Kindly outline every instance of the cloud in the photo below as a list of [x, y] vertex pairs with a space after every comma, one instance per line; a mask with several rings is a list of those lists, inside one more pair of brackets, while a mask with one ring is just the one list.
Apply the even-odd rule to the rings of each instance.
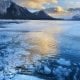
[[58, 6], [57, 6], [55, 11], [59, 13], [61, 13], [65, 11], [63, 8], [64, 7]]
[[30, 0], [27, 5], [30, 7], [35, 8], [39, 8], [40, 9], [45, 7], [42, 5], [52, 3], [57, 3], [57, 1], [55, 0]]
[[67, 7], [71, 7], [75, 8], [76, 7], [80, 7], [80, 1], [75, 1], [77, 2], [70, 1], [69, 6]]
[[41, 9], [46, 7], [42, 5], [52, 3], [57, 3], [59, 1], [55, 0], [12, 0], [15, 1], [21, 5], [26, 7], [30, 8]]

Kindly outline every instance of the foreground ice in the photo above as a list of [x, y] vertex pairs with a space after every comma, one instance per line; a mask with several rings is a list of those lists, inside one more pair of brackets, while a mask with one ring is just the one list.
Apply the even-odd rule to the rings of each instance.
[[61, 59], [57, 60], [58, 63], [62, 65], [70, 66], [71, 64], [71, 62], [69, 61], [64, 60], [66, 59], [60, 58]]
[[13, 79], [10, 80], [43, 80], [45, 79], [41, 79], [33, 76], [25, 75], [18, 75], [20, 74], [16, 75]]
[[[77, 30], [79, 32], [80, 28], [76, 29], [76, 30], [72, 28], [73, 27], [75, 27], [75, 25], [71, 26], [73, 22], [65, 22], [63, 23], [59, 22], [55, 22], [55, 23], [58, 23], [54, 26], [54, 22], [50, 22], [48, 23], [44, 22], [39, 21], [41, 22], [36, 23], [36, 21], [32, 21], [28, 23], [14, 24], [15, 23], [7, 24], [2, 25], [6, 27], [7, 28], [0, 28], [0, 80], [27, 80], [33, 79], [35, 80], [39, 78], [35, 78], [38, 77], [42, 78], [38, 80], [44, 79], [51, 80], [80, 80], [80, 75], [79, 77], [80, 71], [80, 64], [73, 63], [73, 62], [64, 58], [61, 58], [61, 57], [55, 60], [55, 59], [52, 55], [50, 59], [48, 56], [44, 57], [44, 58], [37, 54], [43, 53], [42, 54], [43, 57], [43, 54], [44, 52], [46, 56], [46, 53], [53, 53], [54, 51], [54, 55], [57, 55], [53, 49], [58, 49], [55, 37], [53, 34], [59, 33], [60, 35], [60, 32], [63, 32], [62, 29], [62, 25], [66, 25], [63, 29], [65, 29], [64, 32], [64, 35], [74, 36], [74, 34], [79, 36], [79, 34], [77, 34]], [[64, 48], [67, 47], [67, 43], [69, 44], [69, 43], [73, 41], [68, 41], [64, 36], [65, 39], [61, 40]], [[72, 47], [76, 49], [80, 48], [79, 46], [78, 48], [72, 45]], [[34, 75], [35, 77], [29, 76], [27, 75]], [[70, 48], [71, 49], [71, 45], [70, 43], [70, 47], [66, 48], [66, 49]], [[74, 56], [73, 52], [75, 51], [71, 51], [71, 52]], [[33, 64], [29, 62], [34, 62], [34, 64]], [[30, 53], [34, 53], [33, 57], [32, 54]], [[77, 41], [79, 45], [79, 40]], [[60, 26], [60, 28], [58, 27], [57, 26]], [[66, 44], [63, 43], [67, 42]], [[76, 25], [79, 26], [79, 24]], [[34, 24], [35, 26], [35, 27], [33, 26]], [[71, 43], [74, 44], [74, 43], [75, 42]], [[31, 56], [29, 56], [30, 54], [31, 54]], [[45, 23], [44, 25], [42, 24]], [[50, 27], [49, 25], [50, 23]], [[54, 30], [55, 28], [55, 32]], [[70, 39], [72, 40], [72, 38]], [[15, 25], [12, 25], [13, 24]], [[30, 32], [27, 32], [28, 31]], [[76, 34], [75, 32], [76, 31]], [[67, 55], [67, 52], [66, 53]]]

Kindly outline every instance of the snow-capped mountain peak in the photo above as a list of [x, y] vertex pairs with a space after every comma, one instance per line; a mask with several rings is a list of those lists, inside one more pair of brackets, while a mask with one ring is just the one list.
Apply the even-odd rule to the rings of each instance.
[[5, 14], [7, 10], [8, 6], [9, 8], [11, 4], [11, 0], [0, 0], [0, 14]]

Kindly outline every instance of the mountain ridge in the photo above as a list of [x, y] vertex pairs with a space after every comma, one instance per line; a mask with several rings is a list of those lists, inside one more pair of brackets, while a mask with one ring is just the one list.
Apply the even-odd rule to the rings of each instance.
[[[4, 1], [6, 0], [1, 0], [0, 3], [1, 4], [0, 7], [0, 19], [13, 19], [17, 20], [15, 19], [22, 20], [80, 20], [80, 15], [77, 15], [80, 13], [76, 11], [80, 11], [80, 8], [75, 9], [71, 8], [68, 10], [71, 14], [72, 13], [74, 14], [69, 16], [71, 17], [69, 19], [65, 19], [65, 17], [59, 17], [53, 16], [53, 17], [49, 15], [48, 14], [46, 11], [47, 10], [51, 12], [51, 9], [53, 12], [52, 13], [54, 12], [55, 14], [54, 10], [56, 9], [54, 7], [53, 10], [52, 9], [53, 8], [49, 9], [43, 10], [45, 9], [38, 11], [37, 11], [33, 13], [30, 12], [27, 8], [23, 7], [22, 7], [14, 2], [10, 1], [12, 0], [8, 0]], [[66, 17], [68, 17], [67, 14]]]
[[26, 8], [20, 6], [13, 2], [12, 1], [10, 7], [7, 8], [6, 13], [2, 14], [0, 12], [0, 19], [24, 19], [28, 20], [26, 19], [31, 20], [42, 20], [40, 19], [45, 20], [52, 20], [57, 19], [50, 16], [43, 11], [39, 11], [37, 15], [35, 14], [38, 12], [33, 13], [29, 12]]

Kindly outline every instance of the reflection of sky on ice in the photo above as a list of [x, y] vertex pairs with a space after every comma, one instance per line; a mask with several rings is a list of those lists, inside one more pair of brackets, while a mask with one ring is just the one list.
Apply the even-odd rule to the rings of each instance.
[[[3, 53], [4, 51], [5, 55], [0, 56], [3, 58], [0, 58], [2, 65], [0, 66], [4, 66], [5, 70], [6, 71], [7, 71], [6, 75], [7, 77], [5, 78], [8, 78], [7, 74], [10, 75], [14, 76], [13, 75], [17, 72], [13, 69], [17, 66], [20, 66], [25, 65], [27, 68], [27, 64], [33, 64], [33, 62], [35, 62], [39, 59], [40, 59], [45, 56], [46, 56], [51, 53], [51, 54], [55, 54], [57, 49], [57, 44], [55, 38], [52, 38], [54, 37], [50, 34], [42, 32], [30, 32], [26, 33], [18, 32], [19, 33], [15, 32], [10, 32], [2, 31], [4, 32], [0, 32], [1, 33], [0, 36], [0, 47], [1, 51], [0, 52]], [[0, 75], [1, 78], [0, 79], [3, 78], [3, 72], [1, 77]], [[3, 61], [6, 63], [5, 64], [2, 62]], [[6, 64], [7, 61], [8, 64]], [[16, 79], [16, 78], [17, 77], [13, 78]]]
[[[0, 37], [0, 43], [2, 47], [2, 45], [7, 47], [4, 49], [8, 50], [6, 51], [10, 53], [10, 58], [14, 57], [18, 60], [20, 56], [23, 58], [20, 58], [22, 60], [24, 60], [24, 63], [25, 61], [24, 58], [25, 59], [26, 58], [27, 60], [27, 57], [32, 63], [35, 59], [39, 59], [41, 57], [51, 55], [49, 54], [56, 55], [55, 52], [56, 54], [57, 48], [57, 43], [55, 37], [54, 38], [51, 34], [42, 32], [33, 32], [23, 33], [9, 32], [1, 32]], [[11, 57], [11, 56], [13, 53], [15, 54]], [[34, 58], [34, 57], [38, 57], [39, 58]], [[28, 61], [26, 60], [26, 62]]]

